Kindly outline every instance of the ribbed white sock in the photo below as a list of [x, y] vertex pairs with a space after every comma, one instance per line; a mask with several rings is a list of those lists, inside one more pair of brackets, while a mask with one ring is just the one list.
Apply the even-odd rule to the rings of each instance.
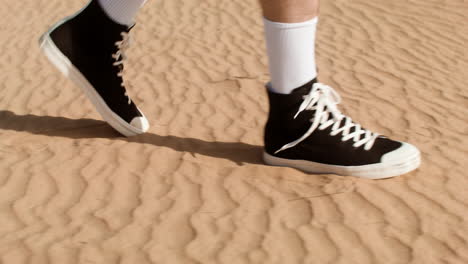
[[110, 18], [117, 23], [130, 26], [134, 24], [134, 19], [137, 13], [140, 8], [147, 0], [97, 0], [103, 9]]
[[270, 21], [264, 18], [265, 35], [271, 80], [271, 91], [277, 93], [288, 94], [294, 89], [303, 85], [317, 77], [317, 72], [315, 58], [315, 39], [318, 17], [308, 21], [297, 23], [282, 23]]

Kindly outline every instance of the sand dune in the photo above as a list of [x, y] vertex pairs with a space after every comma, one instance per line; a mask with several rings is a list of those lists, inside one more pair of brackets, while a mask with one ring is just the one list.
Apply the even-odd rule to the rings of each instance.
[[80, 90], [59, 74], [38, 50], [37, 39], [55, 21], [79, 9], [86, 1], [68, 1], [50, 0], [24, 1], [4, 0], [1, 7], [0, 100], [0, 264], [45, 263], [207, 263], [268, 263], [413, 264], [468, 263], [468, 165], [468, 99], [466, 71], [468, 67], [467, 1], [403, 1], [323, 1], [317, 49], [321, 80], [335, 87], [343, 95], [345, 112], [367, 127], [398, 139], [407, 140], [418, 146], [423, 154], [423, 165], [419, 170], [396, 179], [373, 181], [329, 175], [309, 175], [293, 169], [268, 167], [261, 163], [262, 129], [266, 119], [267, 103], [263, 85], [268, 78], [259, 7], [253, 0], [181, 0], [149, 1], [139, 16], [125, 76], [133, 87], [129, 92], [153, 123], [149, 134], [131, 138], [122, 138], [102, 121]]

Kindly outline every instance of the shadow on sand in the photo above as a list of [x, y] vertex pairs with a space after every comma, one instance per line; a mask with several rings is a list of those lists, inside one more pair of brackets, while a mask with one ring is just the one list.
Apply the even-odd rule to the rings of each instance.
[[60, 117], [29, 115], [18, 115], [10, 111], [0, 110], [0, 129], [24, 132], [54, 137], [61, 137], [75, 139], [98, 138], [111, 138], [128, 142], [151, 144], [161, 147], [167, 147], [180, 152], [196, 153], [208, 156], [227, 159], [239, 164], [245, 163], [256, 164], [263, 164], [261, 157], [262, 147], [245, 143], [221, 142], [212, 142], [191, 138], [185, 138], [174, 136], [162, 136], [150, 133], [128, 138], [123, 137], [114, 130], [103, 121], [91, 119], [73, 119]]

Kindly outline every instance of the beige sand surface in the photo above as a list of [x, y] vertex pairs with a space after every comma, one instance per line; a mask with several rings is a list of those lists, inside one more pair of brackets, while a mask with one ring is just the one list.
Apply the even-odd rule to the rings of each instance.
[[335, 0], [323, 1], [317, 49], [321, 80], [335, 87], [344, 97], [344, 111], [367, 127], [401, 140], [408, 140], [422, 149], [424, 163], [419, 170], [399, 178], [375, 181], [328, 175], [308, 175], [293, 169], [268, 167], [261, 162], [262, 129], [266, 118], [267, 102], [263, 84], [268, 78], [259, 7], [254, 0], [151, 0], [139, 16], [128, 66], [127, 78], [133, 86], [130, 92], [149, 118], [153, 126], [148, 134], [127, 139], [120, 137], [104, 123], [81, 92], [57, 72], [39, 51], [36, 39], [54, 22], [80, 8], [87, 1], [43, 0], [1, 0], [0, 14], [0, 264], [81, 263], [85, 264], [208, 263], [290, 263], [325, 264], [468, 263], [468, 178], [467, 174], [468, 118], [468, 1], [464, 0]]

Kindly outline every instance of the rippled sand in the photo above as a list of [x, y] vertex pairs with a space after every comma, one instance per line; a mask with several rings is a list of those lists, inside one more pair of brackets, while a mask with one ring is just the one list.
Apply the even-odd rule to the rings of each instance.
[[323, 1], [317, 49], [321, 81], [333, 86], [342, 94], [344, 111], [365, 126], [389, 136], [416, 144], [423, 152], [423, 165], [419, 170], [399, 178], [375, 181], [329, 175], [309, 175], [293, 169], [268, 167], [261, 163], [262, 132], [267, 110], [267, 100], [263, 85], [268, 78], [259, 7], [254, 0], [181, 0], [149, 1], [139, 17], [126, 75], [133, 87], [129, 92], [149, 118], [153, 126], [148, 134], [127, 139], [121, 137], [104, 123], [80, 90], [59, 74], [39, 51], [37, 39], [53, 23], [80, 8], [86, 1], [41, 0], [29, 1], [4, 0], [0, 9], [0, 69], [0, 264], [45, 263], [139, 263], [268, 263], [347, 264], [468, 263], [468, 176], [468, 91], [468, 29], [467, 24], [468, 4], [467, 0]]

